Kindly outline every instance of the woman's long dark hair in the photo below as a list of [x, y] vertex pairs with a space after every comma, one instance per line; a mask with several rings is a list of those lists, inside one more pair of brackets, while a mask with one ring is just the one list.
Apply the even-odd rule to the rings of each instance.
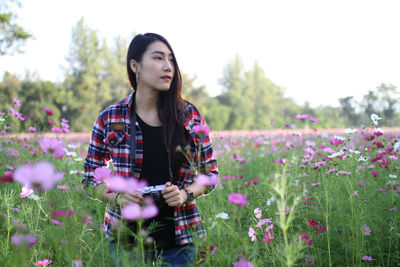
[[169, 90], [160, 92], [158, 97], [157, 106], [157, 112], [163, 126], [163, 130], [164, 140], [170, 153], [175, 177], [177, 176], [179, 169], [184, 160], [184, 156], [181, 152], [177, 152], [176, 149], [180, 145], [183, 149], [188, 144], [190, 139], [185, 130], [183, 124], [184, 116], [187, 111], [185, 102], [182, 97], [181, 93], [182, 89], [182, 78], [176, 58], [172, 48], [168, 41], [160, 35], [153, 33], [148, 33], [144, 34], [139, 34], [134, 37], [129, 46], [127, 56], [127, 70], [129, 81], [133, 89], [136, 90], [137, 88], [136, 74], [132, 70], [130, 66], [130, 62], [133, 58], [137, 63], [141, 62], [143, 55], [150, 44], [156, 41], [161, 41], [168, 47], [172, 54], [174, 69], [174, 75]]

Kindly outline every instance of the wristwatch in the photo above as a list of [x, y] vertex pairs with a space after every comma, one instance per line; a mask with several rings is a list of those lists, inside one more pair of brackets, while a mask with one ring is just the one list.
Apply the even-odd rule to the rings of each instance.
[[187, 199], [185, 203], [186, 203], [190, 202], [194, 200], [193, 192], [186, 188], [182, 189], [185, 191], [186, 191], [187, 195]]

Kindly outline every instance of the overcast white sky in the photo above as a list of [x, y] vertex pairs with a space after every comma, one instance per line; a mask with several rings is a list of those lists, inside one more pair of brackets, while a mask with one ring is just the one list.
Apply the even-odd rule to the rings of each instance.
[[115, 0], [111, 1], [95, 0], [21, 0], [22, 8], [17, 9], [20, 23], [35, 36], [35, 40], [28, 41], [25, 54], [0, 57], [0, 75], [6, 70], [22, 76], [26, 70], [37, 71], [41, 78], [56, 81], [63, 81], [63, 72], [61, 66], [68, 66], [65, 58], [69, 49], [72, 28], [82, 16], [90, 28], [94, 29], [111, 44], [112, 38], [119, 35], [130, 40], [132, 33], [156, 32], [167, 38], [173, 47], [182, 70], [186, 73], [197, 76], [197, 85], [205, 85], [212, 96], [218, 94], [221, 89], [218, 80], [222, 75], [224, 66], [237, 54], [243, 58], [246, 70], [251, 68], [256, 60], [265, 71], [267, 77], [277, 84], [286, 88], [286, 96], [291, 96], [300, 104], [307, 100], [314, 106], [323, 105], [339, 106], [338, 98], [353, 95], [359, 100], [370, 90], [374, 90], [382, 82], [400, 86], [400, 2], [387, 0], [373, 1], [364, 0], [328, 1], [319, 0], [263, 1], [206, 0], [198, 1], [185, 0], [155, 1]]

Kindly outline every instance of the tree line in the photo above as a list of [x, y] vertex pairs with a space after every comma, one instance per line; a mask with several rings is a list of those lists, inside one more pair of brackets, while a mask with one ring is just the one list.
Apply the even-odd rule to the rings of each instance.
[[[224, 89], [219, 95], [213, 97], [209, 95], [205, 86], [194, 86], [196, 77], [183, 73], [183, 94], [186, 99], [197, 106], [203, 114], [212, 130], [253, 129], [267, 129], [288, 127], [295, 128], [337, 128], [366, 125], [370, 125], [370, 114], [375, 113], [381, 116], [383, 125], [394, 126], [400, 117], [398, 110], [399, 92], [395, 86], [383, 83], [374, 90], [369, 91], [360, 102], [355, 101], [354, 97], [350, 96], [339, 99], [340, 107], [321, 106], [312, 109], [307, 101], [301, 106], [292, 98], [285, 96], [285, 88], [276, 84], [268, 78], [261, 66], [256, 61], [251, 69], [246, 70], [240, 56], [236, 56], [225, 66], [220, 82]], [[114, 38], [112, 45], [108, 45], [106, 41], [99, 38], [96, 32], [88, 27], [82, 18], [73, 29], [70, 50], [66, 58], [69, 65], [65, 71], [65, 80], [58, 83], [42, 80], [29, 73], [21, 79], [6, 71], [0, 84], [0, 112], [7, 113], [15, 96], [21, 101], [19, 112], [29, 117], [28, 121], [12, 120], [12, 128], [26, 131], [29, 126], [35, 126], [40, 131], [49, 131], [51, 126], [42, 108], [48, 108], [53, 111], [52, 120], [58, 122], [62, 118], [69, 120], [72, 131], [87, 131], [91, 129], [100, 111], [128, 95], [131, 91], [126, 75], [126, 56], [128, 41], [121, 37]], [[317, 118], [318, 122], [309, 119], [310, 117]]]

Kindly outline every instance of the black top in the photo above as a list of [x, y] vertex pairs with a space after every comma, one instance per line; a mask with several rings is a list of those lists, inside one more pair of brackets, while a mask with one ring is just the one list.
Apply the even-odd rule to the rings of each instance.
[[[147, 124], [136, 114], [136, 118], [142, 131], [143, 141], [143, 158], [142, 169], [140, 175], [140, 179], [146, 180], [149, 186], [162, 185], [169, 181], [170, 181], [169, 172], [168, 154], [162, 138], [162, 126], [155, 127]], [[176, 248], [175, 241], [174, 222], [173, 218], [174, 212], [174, 208], [170, 207], [165, 203], [161, 206], [158, 205], [158, 215], [154, 218], [145, 221], [144, 226], [145, 228], [149, 227], [152, 222], [157, 222], [157, 227], [156, 232], [151, 233], [150, 235], [155, 241], [157, 249], [169, 249]], [[136, 223], [133, 221], [129, 224], [132, 231], [136, 232]]]

